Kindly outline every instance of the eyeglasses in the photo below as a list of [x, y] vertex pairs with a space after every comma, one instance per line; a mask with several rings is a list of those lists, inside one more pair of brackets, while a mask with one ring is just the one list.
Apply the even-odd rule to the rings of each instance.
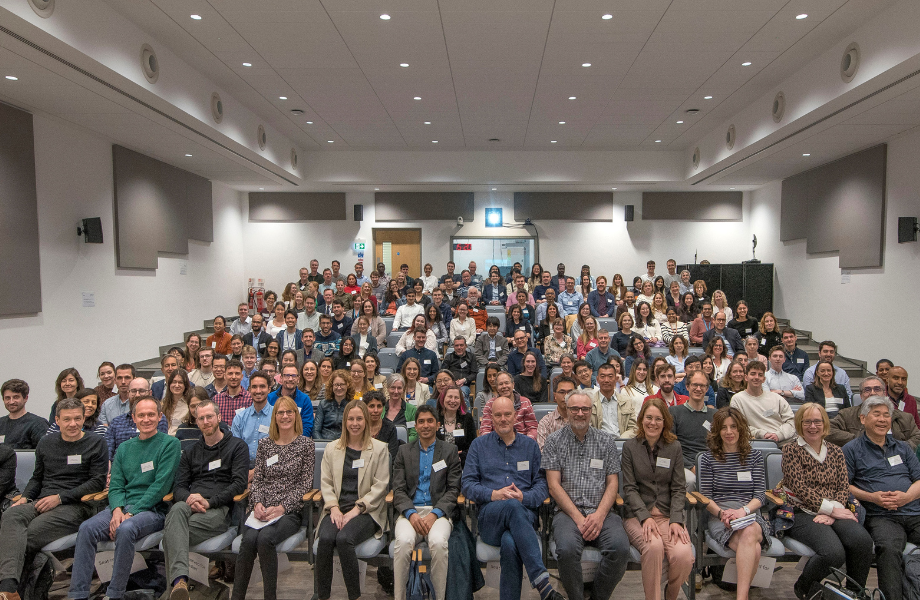
[[818, 419], [820, 420], [804, 420], [802, 423], [804, 427], [816, 427], [823, 426], [823, 420]]
[[293, 379], [297, 378], [297, 374], [283, 374], [281, 377], [284, 379]]
[[882, 393], [884, 392], [884, 388], [880, 386], [867, 386], [863, 388], [863, 391], [867, 392]]
[[700, 389], [709, 387], [708, 384], [691, 383], [687, 386], [690, 388], [700, 388]]
[[592, 412], [592, 407], [568, 407], [568, 411], [575, 414], [586, 414]]
[[279, 417], [290, 417], [294, 416], [295, 412], [291, 410], [280, 410], [275, 414]]

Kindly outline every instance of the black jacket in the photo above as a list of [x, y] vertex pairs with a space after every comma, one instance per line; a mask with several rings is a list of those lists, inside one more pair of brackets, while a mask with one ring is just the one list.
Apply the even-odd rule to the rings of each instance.
[[[805, 396], [804, 403], [812, 402], [816, 403], [826, 408], [826, 400], [823, 389], [814, 383], [805, 387]], [[842, 403], [837, 406], [837, 410], [850, 407], [850, 403], [848, 395], [845, 388], [833, 381], [833, 398], [842, 398]]]
[[[440, 509], [448, 519], [453, 517], [457, 507], [457, 499], [460, 492], [460, 484], [462, 469], [456, 446], [448, 442], [436, 440], [433, 456], [430, 483], [431, 506]], [[400, 447], [395, 460], [392, 479], [394, 496], [393, 503], [394, 508], [399, 515], [403, 515], [406, 511], [414, 508], [413, 500], [418, 486], [419, 478], [420, 444], [418, 440]], [[434, 466], [443, 460], [446, 464], [446, 468], [436, 470]]]
[[248, 486], [249, 453], [247, 444], [241, 439], [225, 433], [223, 438], [214, 446], [206, 447], [203, 437], [182, 454], [173, 489], [175, 501], [183, 502], [193, 493], [198, 493], [206, 499], [212, 508], [231, 505], [234, 496], [241, 494]]
[[461, 357], [452, 352], [446, 355], [440, 368], [449, 370], [453, 375], [454, 380], [461, 379], [466, 379], [468, 385], [476, 381], [478, 370], [478, 364], [477, 357], [470, 348], [467, 348], [465, 355]]

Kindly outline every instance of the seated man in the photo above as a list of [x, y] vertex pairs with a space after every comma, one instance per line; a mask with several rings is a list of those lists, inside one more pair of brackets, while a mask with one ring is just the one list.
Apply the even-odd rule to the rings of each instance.
[[[819, 361], [827, 361], [833, 363], [836, 357], [837, 347], [836, 343], [829, 340], [820, 342], [818, 354]], [[834, 366], [834, 381], [845, 389], [848, 395], [848, 399], [852, 402], [852, 392], [850, 379], [847, 373], [841, 368]], [[806, 387], [810, 384], [814, 383], [817, 365], [815, 365], [806, 370], [802, 380], [802, 385]]]
[[[538, 445], [542, 451], [547, 438], [552, 434], [566, 426], [568, 422], [568, 414], [566, 404], [566, 397], [569, 392], [573, 391], [578, 387], [576, 382], [573, 378], [563, 375], [556, 377], [553, 383], [554, 387], [553, 392], [556, 409], [542, 417], [538, 424], [537, 433], [537, 439]], [[548, 271], [543, 271], [548, 280]]]
[[595, 409], [599, 414], [601, 423], [596, 424], [592, 421], [592, 425], [613, 436], [613, 438], [630, 438], [635, 437], [637, 429], [636, 410], [632, 401], [624, 394], [616, 395], [617, 369], [613, 364], [605, 363], [599, 367], [597, 374], [597, 387], [595, 391], [586, 390], [596, 401]]
[[659, 389], [655, 394], [646, 397], [644, 402], [653, 397], [661, 399], [669, 408], [681, 405], [688, 401], [688, 396], [677, 393], [674, 388], [676, 377], [676, 369], [673, 364], [668, 363], [666, 364], [660, 364], [656, 367], [655, 374]]
[[598, 345], [586, 353], [585, 360], [592, 369], [592, 376], [596, 379], [599, 367], [604, 364], [608, 363], [610, 358], [614, 357], [621, 360], [621, 355], [614, 349], [610, 346], [611, 337], [608, 329], [600, 329], [597, 333], [597, 337]]
[[131, 365], [127, 364], [121, 364], [116, 367], [115, 371], [116, 375], [115, 378], [118, 394], [104, 401], [100, 409], [98, 418], [99, 422], [107, 426], [117, 417], [130, 412], [130, 404], [128, 394], [129, 385], [136, 376], [135, 368]]
[[426, 384], [433, 384], [435, 376], [439, 369], [439, 362], [435, 352], [425, 347], [425, 343], [427, 339], [427, 332], [421, 328], [417, 328], [413, 334], [414, 346], [402, 354], [398, 362], [396, 371], [399, 372], [402, 368], [403, 363], [409, 358], [415, 358], [420, 363], [420, 370], [419, 381]]
[[703, 333], [701, 346], [706, 349], [714, 337], [722, 337], [725, 343], [727, 356], [732, 357], [738, 354], [743, 354], [745, 353], [743, 340], [737, 330], [727, 327], [727, 319], [725, 313], [719, 312], [713, 316], [713, 328]]
[[920, 412], [918, 412], [918, 404], [915, 398], [907, 392], [907, 388], [908, 374], [905, 368], [900, 366], [894, 366], [889, 370], [887, 382], [888, 392], [888, 397], [899, 410], [906, 412], [914, 417], [915, 422], [920, 428]]
[[256, 349], [259, 356], [265, 351], [266, 346], [273, 338], [263, 329], [264, 319], [261, 314], [257, 313], [252, 316], [251, 329], [249, 333], [244, 334], [242, 339], [245, 345], [249, 345]]
[[[466, 339], [462, 336], [457, 336], [453, 341], [453, 346], [454, 352], [446, 354], [441, 368], [451, 371], [455, 384], [461, 387], [464, 399], [468, 399], [470, 392], [470, 384], [476, 381], [478, 370], [478, 365], [476, 357], [473, 353], [467, 350]], [[471, 291], [476, 289], [471, 287]]]
[[218, 408], [221, 421], [228, 424], [232, 424], [233, 418], [238, 410], [244, 409], [252, 404], [251, 395], [241, 386], [243, 365], [240, 361], [234, 359], [227, 362], [226, 370], [227, 385], [225, 389], [212, 398]]
[[190, 382], [197, 386], [208, 386], [213, 382], [215, 377], [212, 369], [214, 354], [214, 350], [209, 347], [202, 347], [197, 351], [198, 361], [198, 368], [192, 370], [188, 375]]
[[584, 583], [581, 562], [582, 551], [586, 545], [595, 546], [602, 554], [594, 581], [592, 598], [596, 600], [608, 600], [625, 573], [630, 550], [630, 545], [621, 519], [614, 510], [618, 487], [621, 457], [616, 445], [615, 436], [590, 426], [590, 418], [593, 403], [590, 393], [572, 390], [566, 397], [568, 424], [560, 430], [550, 435], [543, 449], [542, 462], [550, 494], [556, 503], [553, 527], [560, 578], [569, 600], [584, 600]]
[[782, 332], [782, 343], [786, 357], [783, 367], [783, 370], [796, 376], [801, 380], [809, 367], [809, 358], [806, 352], [797, 347], [797, 335], [794, 329], [787, 327]]
[[466, 297], [469, 310], [469, 317], [472, 318], [476, 326], [477, 336], [486, 330], [486, 322], [488, 318], [488, 312], [481, 300], [479, 290], [471, 286]]
[[0, 596], [7, 600], [19, 600], [18, 589], [24, 566], [31, 565], [34, 557], [45, 545], [77, 531], [81, 523], [93, 515], [93, 508], [80, 500], [84, 495], [101, 492], [105, 486], [108, 463], [104, 438], [89, 432], [83, 432], [84, 408], [80, 400], [68, 398], [57, 402], [55, 421], [60, 429], [60, 433], [51, 433], [40, 440], [35, 453], [35, 470], [20, 499], [3, 513], [0, 536], [5, 542], [0, 548]]
[[[297, 312], [288, 308], [284, 315], [284, 319], [286, 327], [277, 333], [275, 339], [279, 345], [280, 351], [289, 350], [296, 350], [302, 347], [302, 332], [296, 328], [297, 318]], [[235, 358], [233, 355], [227, 358]], [[335, 307], [335, 301], [332, 306]]]
[[178, 358], [168, 353], [162, 357], [160, 362], [162, 371], [164, 378], [156, 381], [151, 384], [150, 390], [152, 395], [158, 400], [162, 400], [166, 389], [166, 383], [179, 368]]
[[552, 288], [551, 281], [551, 273], [548, 271], [543, 271], [541, 275], [541, 279], [539, 284], [535, 286], [532, 292], [535, 304], [538, 306], [547, 302], [546, 295], [546, 290], [547, 290]]
[[406, 292], [406, 303], [398, 308], [394, 318], [392, 332], [408, 329], [412, 324], [416, 315], [424, 315], [424, 307], [420, 304], [416, 303], [416, 294], [413, 288]]
[[452, 520], [456, 512], [462, 469], [457, 448], [454, 444], [435, 439], [439, 424], [433, 408], [422, 404], [415, 415], [415, 429], [418, 435], [418, 440], [401, 446], [395, 458], [392, 481], [393, 505], [398, 517], [394, 527], [394, 588], [396, 600], [405, 600], [411, 554], [417, 542], [426, 540], [431, 554], [431, 576], [436, 598], [445, 598], [448, 566], [448, 542], [452, 528]]
[[222, 355], [215, 355], [212, 361], [211, 369], [212, 371], [212, 378], [211, 383], [206, 386], [205, 389], [211, 399], [212, 399], [219, 393], [225, 390], [227, 386], [226, 372], [226, 368], [228, 361], [227, 357]]
[[499, 332], [500, 322], [497, 317], [492, 316], [487, 318], [485, 333], [477, 338], [474, 344], [474, 351], [479, 368], [484, 368], [488, 363], [493, 362], [497, 363], [501, 366], [506, 365], [508, 358], [508, 345], [505, 337]]
[[864, 433], [846, 445], [843, 450], [846, 461], [851, 493], [862, 503], [866, 510], [865, 527], [874, 540], [879, 587], [887, 600], [902, 600], [902, 555], [906, 542], [920, 544], [920, 464], [914, 451], [908, 444], [895, 440], [889, 433], [893, 406], [889, 398], [879, 395], [864, 399], [860, 407], [860, 419], [865, 429]]
[[530, 583], [539, 592], [541, 600], [562, 600], [563, 596], [553, 589], [548, 572], [542, 560], [539, 539], [536, 529], [539, 509], [547, 497], [546, 481], [541, 468], [541, 455], [536, 441], [516, 432], [514, 426], [516, 416], [513, 401], [506, 397], [498, 397], [492, 402], [494, 431], [475, 439], [470, 446], [462, 478], [462, 493], [479, 506], [478, 522], [481, 539], [485, 544], [501, 547], [500, 600], [520, 600], [522, 564], [526, 569]]
[[[111, 464], [120, 445], [128, 440], [138, 436], [138, 427], [134, 420], [133, 414], [134, 406], [139, 398], [149, 395], [149, 383], [145, 378], [137, 377], [129, 383], [129, 401], [131, 408], [131, 412], [115, 418], [110, 424], [105, 434], [105, 440], [107, 445], [108, 459]], [[157, 430], [164, 433], [168, 433], [168, 423], [164, 414], [157, 425]]]
[[[684, 366], [685, 377], [674, 385], [674, 393], [689, 397], [689, 390], [687, 386], [690, 376], [693, 371], [702, 371], [702, 362], [700, 356], [696, 355], [690, 355], [685, 359]], [[716, 396], [711, 384], [706, 391], [706, 404], [711, 408], [716, 409]]]
[[[876, 376], [868, 376], [860, 385], [860, 394], [856, 405], [840, 410], [830, 421], [830, 430], [825, 440], [841, 447], [860, 435], [864, 430], [860, 417], [860, 403], [872, 396], [886, 396], [885, 382]], [[890, 433], [896, 440], [906, 442], [915, 450], [920, 446], [920, 431], [911, 414], [901, 411], [894, 405], [892, 413]]]
[[492, 407], [495, 399], [500, 396], [511, 399], [515, 414], [514, 428], [516, 432], [536, 440], [538, 426], [532, 404], [529, 399], [523, 397], [514, 390], [514, 378], [506, 372], [501, 372], [496, 375], [495, 384], [498, 395], [489, 400], [482, 409], [482, 415], [480, 423], [480, 435], [484, 435], [493, 431], [494, 427], [492, 419]]
[[330, 357], [339, 351], [342, 337], [336, 332], [332, 330], [333, 321], [330, 315], [322, 314], [319, 319], [320, 327], [320, 332], [316, 337], [314, 345], [316, 349], [324, 357]]
[[25, 381], [18, 379], [9, 379], [0, 386], [3, 402], [9, 414], [0, 418], [0, 443], [8, 445], [15, 449], [34, 449], [47, 431], [49, 424], [44, 418], [26, 411], [26, 405], [29, 395], [29, 386]]
[[333, 309], [332, 330], [337, 333], [342, 337], [349, 337], [352, 333], [353, 320], [344, 313], [346, 309], [343, 302], [342, 302], [337, 299], [333, 301]]
[[[282, 396], [287, 396], [293, 399], [300, 410], [303, 429], [302, 435], [308, 437], [312, 437], [314, 426], [314, 409], [310, 396], [297, 387], [298, 379], [298, 370], [297, 366], [287, 365], [281, 368], [281, 387], [277, 390], [268, 395], [268, 404], [274, 406], [275, 402]], [[252, 403], [256, 402], [253, 397]]]
[[605, 276], [601, 275], [596, 278], [596, 284], [597, 288], [589, 293], [586, 301], [589, 305], [592, 315], [596, 317], [609, 317], [615, 313], [616, 305], [615, 296], [607, 290], [607, 280]]
[[706, 398], [706, 390], [709, 385], [708, 376], [701, 370], [695, 370], [687, 378], [690, 395], [685, 403], [669, 407], [669, 411], [673, 420], [672, 431], [677, 437], [682, 449], [687, 491], [696, 491], [696, 462], [697, 454], [708, 450], [707, 438], [710, 430], [715, 410], [705, 404]]
[[704, 334], [714, 327], [714, 323], [712, 319], [713, 309], [712, 305], [709, 301], [702, 303], [700, 316], [695, 319], [691, 324], [689, 335], [690, 344], [697, 347], [701, 346], [706, 347], [703, 343]]
[[157, 430], [157, 426], [163, 416], [160, 402], [149, 395], [136, 399], [131, 415], [139, 430], [139, 436], [126, 441], [120, 446], [112, 464], [108, 498], [109, 507], [80, 525], [76, 544], [69, 598], [81, 600], [89, 597], [98, 541], [115, 540], [115, 553], [112, 575], [107, 591], [107, 598], [118, 599], [124, 594], [135, 553], [135, 543], [144, 537], [162, 529], [164, 524], [166, 507], [162, 497], [171, 491], [181, 452], [181, 444], [179, 440]]
[[232, 506], [234, 496], [242, 494], [248, 483], [249, 457], [246, 442], [221, 431], [218, 409], [211, 400], [204, 400], [198, 405], [196, 423], [203, 437], [182, 454], [173, 489], [174, 503], [165, 519], [163, 546], [166, 557], [167, 579], [172, 584], [171, 600], [188, 600], [189, 548], [228, 530], [228, 514]]
[[782, 346], [777, 345], [770, 349], [768, 359], [770, 368], [765, 374], [765, 389], [781, 396], [788, 401], [804, 402], [804, 388], [800, 379], [795, 375], [782, 370], [786, 359], [785, 351]]
[[248, 477], [250, 482], [254, 474], [254, 464], [259, 440], [269, 435], [272, 411], [272, 406], [268, 404], [267, 400], [273, 381], [273, 377], [263, 370], [254, 372], [250, 379], [250, 386], [249, 391], [252, 398], [252, 405], [235, 415], [231, 427], [231, 432], [233, 436], [242, 440], [248, 447], [250, 469]]
[[745, 375], [747, 385], [746, 389], [735, 394], [731, 399], [730, 405], [740, 410], [747, 420], [754, 439], [764, 439], [771, 440], [781, 446], [797, 438], [794, 423], [794, 414], [786, 400], [772, 392], [764, 391], [763, 387], [765, 367], [760, 361], [752, 361], [746, 366]]
[[519, 330], [515, 330], [513, 338], [514, 348], [509, 352], [506, 366], [508, 371], [513, 377], [519, 375], [523, 370], [523, 358], [528, 351], [533, 352], [536, 356], [538, 365], [542, 378], [547, 379], [547, 368], [541, 352], [536, 347], [529, 347], [529, 340], [528, 335], [525, 331]]

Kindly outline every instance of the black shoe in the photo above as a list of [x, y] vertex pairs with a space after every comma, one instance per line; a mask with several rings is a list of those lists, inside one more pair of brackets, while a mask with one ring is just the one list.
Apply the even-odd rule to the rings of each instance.
[[546, 599], [547, 600], [566, 600], [564, 596], [558, 591], [554, 589], [549, 595]]
[[794, 583], [794, 592], [798, 600], [809, 600], [819, 595], [822, 590], [822, 586], [820, 582], [813, 582], [807, 590], [806, 590], [801, 578]]

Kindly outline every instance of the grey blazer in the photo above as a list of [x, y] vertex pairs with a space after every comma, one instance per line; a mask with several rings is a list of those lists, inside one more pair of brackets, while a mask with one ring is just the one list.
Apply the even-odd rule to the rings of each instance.
[[[436, 440], [432, 464], [435, 465], [444, 460], [447, 468], [436, 470], [432, 468], [430, 483], [430, 493], [433, 508], [439, 508], [448, 519], [453, 517], [457, 507], [457, 499], [460, 492], [462, 469], [457, 448], [454, 444], [441, 440]], [[399, 447], [394, 464], [392, 479], [394, 497], [393, 504], [397, 514], [401, 516], [408, 510], [414, 507], [413, 499], [416, 493], [419, 480], [420, 444], [417, 440]]]
[[676, 440], [668, 444], [659, 439], [658, 460], [668, 460], [668, 467], [656, 466], [651, 459], [644, 439], [628, 439], [623, 446], [621, 473], [623, 480], [623, 495], [627, 518], [636, 517], [641, 523], [651, 516], [650, 510], [656, 506], [660, 512], [668, 516], [671, 523], [685, 524], [684, 508], [686, 500], [684, 465], [681, 446]]
[[[474, 351], [480, 368], [484, 368], [489, 363], [489, 338], [487, 333], [482, 333], [476, 339], [473, 345]], [[508, 345], [505, 336], [500, 332], [495, 335], [496, 347], [496, 357], [495, 362], [502, 366], [506, 365], [508, 358]]]

